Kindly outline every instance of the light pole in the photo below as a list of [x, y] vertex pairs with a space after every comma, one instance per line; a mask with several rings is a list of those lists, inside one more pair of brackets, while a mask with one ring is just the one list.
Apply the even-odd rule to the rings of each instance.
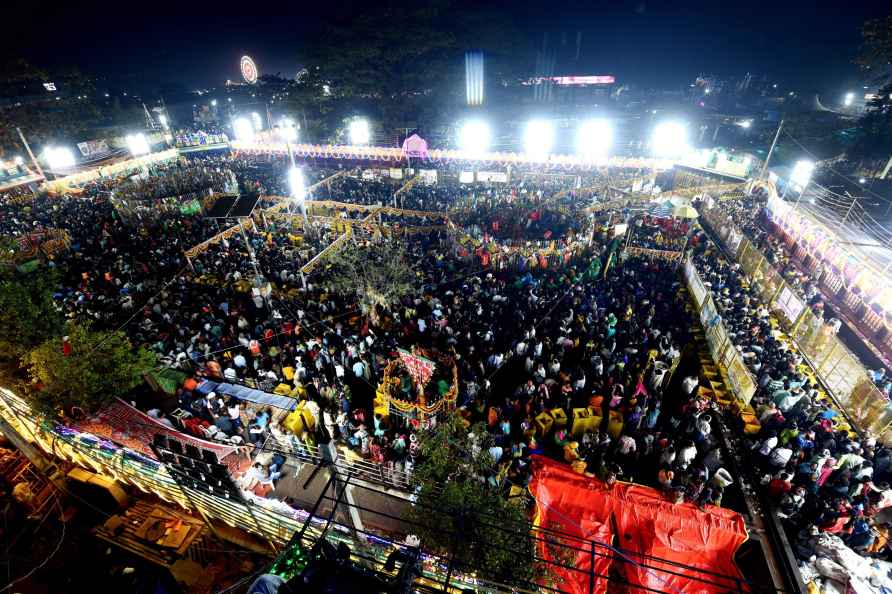
[[40, 176], [45, 178], [45, 175], [22, 132], [20, 128], [16, 126], [16, 129], [23, 144], [32, 162]]
[[765, 179], [770, 159], [775, 149], [779, 136], [781, 132], [784, 121], [781, 119], [775, 136], [765, 160], [762, 170], [760, 174], [760, 179]]

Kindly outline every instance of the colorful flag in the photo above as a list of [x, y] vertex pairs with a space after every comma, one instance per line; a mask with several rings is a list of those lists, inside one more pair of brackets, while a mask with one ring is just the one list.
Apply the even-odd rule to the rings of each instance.
[[426, 384], [430, 379], [436, 364], [428, 359], [414, 354], [403, 349], [398, 349], [398, 353], [404, 365], [417, 385], [423, 389]]

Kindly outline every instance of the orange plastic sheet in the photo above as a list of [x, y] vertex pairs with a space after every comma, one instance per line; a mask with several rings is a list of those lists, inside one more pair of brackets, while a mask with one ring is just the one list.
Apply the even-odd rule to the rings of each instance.
[[[703, 511], [691, 504], [671, 504], [655, 489], [627, 483], [616, 483], [610, 490], [601, 481], [575, 473], [567, 465], [536, 455], [533, 459], [534, 473], [530, 488], [537, 502], [537, 519], [542, 538], [539, 544], [539, 555], [549, 563], [548, 579], [551, 587], [575, 593], [608, 591], [608, 577], [619, 578], [610, 584], [609, 591], [714, 594], [748, 591], [733, 558], [738, 548], [747, 538], [743, 517], [733, 511], [712, 506]], [[589, 572], [594, 559], [594, 575]]]
[[571, 482], [575, 478], [585, 478], [554, 461], [534, 456], [534, 475], [529, 487], [537, 502], [537, 515], [536, 522], [539, 529], [538, 554], [546, 563], [545, 585], [560, 591], [603, 593], [607, 591], [609, 570], [613, 560], [611, 550], [605, 545], [612, 542], [614, 536], [611, 520], [611, 507], [607, 505], [591, 505], [592, 491], [581, 481]]

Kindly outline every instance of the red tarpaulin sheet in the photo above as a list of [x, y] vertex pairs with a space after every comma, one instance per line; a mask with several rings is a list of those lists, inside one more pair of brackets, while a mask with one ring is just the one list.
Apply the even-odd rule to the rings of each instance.
[[[592, 592], [606, 592], [608, 570], [629, 582], [626, 588], [614, 583], [609, 591], [639, 591], [635, 585], [666, 593], [718, 594], [738, 591], [737, 579], [742, 577], [733, 559], [738, 547], [747, 539], [743, 518], [735, 512], [713, 506], [701, 510], [692, 504], [670, 504], [655, 489], [627, 483], [616, 483], [609, 491], [601, 481], [575, 473], [567, 465], [539, 456], [533, 456], [534, 476], [529, 488], [537, 501], [539, 528], [570, 534], [565, 538], [542, 533], [544, 540], [559, 541], [587, 552], [540, 543], [539, 553], [544, 559], [577, 568], [550, 567], [551, 573], [563, 580], [562, 590], [573, 592], [589, 592], [591, 544], [571, 541], [571, 536], [595, 541], [595, 574]], [[610, 559], [611, 550], [607, 547], [620, 547]], [[617, 542], [613, 542], [613, 526], [617, 532]]]
[[[546, 585], [560, 590], [576, 592], [588, 592], [591, 578], [589, 570], [594, 564], [593, 592], [602, 593], [607, 591], [607, 577], [612, 560], [607, 544], [611, 544], [614, 535], [611, 524], [611, 507], [607, 505], [591, 505], [592, 492], [587, 486], [585, 477], [573, 472], [567, 467], [553, 461], [534, 456], [534, 475], [529, 487], [537, 502], [537, 526], [542, 530], [537, 543], [539, 556], [550, 563], [548, 567], [552, 583]], [[596, 548], [593, 558], [590, 541], [605, 544]]]
[[150, 446], [155, 434], [162, 434], [186, 444], [213, 451], [221, 464], [226, 464], [234, 471], [238, 466], [237, 448], [230, 445], [203, 440], [169, 428], [120, 399], [90, 417], [71, 425], [80, 431], [108, 439], [147, 456], [152, 459], [157, 459]]

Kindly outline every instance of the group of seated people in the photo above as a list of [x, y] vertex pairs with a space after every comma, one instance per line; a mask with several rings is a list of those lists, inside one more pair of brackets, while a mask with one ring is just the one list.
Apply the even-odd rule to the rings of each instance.
[[671, 217], [659, 217], [648, 215], [634, 217], [634, 223], [629, 231], [632, 235], [628, 244], [632, 247], [669, 251], [682, 251], [685, 247], [690, 229], [690, 225], [684, 220]]

